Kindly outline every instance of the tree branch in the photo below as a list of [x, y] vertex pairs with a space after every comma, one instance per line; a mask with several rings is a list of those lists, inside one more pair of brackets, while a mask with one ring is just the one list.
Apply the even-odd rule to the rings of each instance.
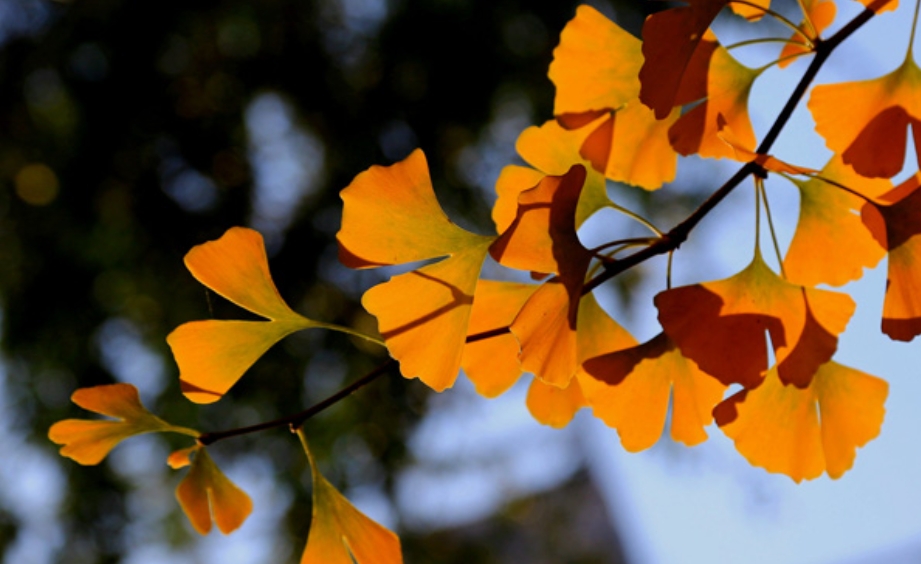
[[278, 427], [287, 426], [293, 429], [297, 429], [307, 420], [377, 379], [397, 364], [395, 360], [390, 359], [367, 374], [325, 399], [298, 413], [255, 425], [222, 431], [205, 433], [198, 437], [198, 442], [203, 445], [208, 445], [223, 439], [257, 432]]

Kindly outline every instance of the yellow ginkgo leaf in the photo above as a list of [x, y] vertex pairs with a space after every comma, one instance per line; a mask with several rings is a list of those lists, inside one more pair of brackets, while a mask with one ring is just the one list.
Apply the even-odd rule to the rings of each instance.
[[[858, 175], [838, 158], [832, 158], [818, 176], [806, 182], [794, 181], [800, 193], [799, 218], [795, 232], [784, 260], [784, 271], [789, 281], [808, 286], [816, 286], [823, 283], [838, 286], [860, 278], [864, 268], [873, 268], [885, 254], [883, 247], [876, 241], [857, 213], [861, 210], [865, 200], [827, 181], [831, 181], [869, 197], [876, 197], [892, 188], [891, 182], [879, 179], [868, 179]], [[830, 251], [835, 253], [835, 260], [827, 260]]]
[[805, 11], [803, 21], [798, 27], [801, 32], [794, 32], [785, 44], [779, 56], [779, 67], [784, 68], [795, 60], [795, 56], [810, 53], [810, 49], [801, 33], [805, 34], [813, 43], [834, 20], [837, 9], [834, 0], [803, 0], [801, 4]]
[[878, 243], [888, 251], [888, 272], [883, 310], [882, 329], [890, 338], [903, 341], [910, 341], [921, 332], [921, 296], [917, 291], [917, 284], [921, 271], [921, 171], [880, 197], [875, 202], [867, 202], [862, 209], [862, 219], [870, 229]]
[[577, 411], [587, 404], [577, 378], [572, 378], [566, 386], [562, 388], [545, 383], [538, 378], [534, 378], [529, 388], [526, 399], [527, 408], [533, 417], [540, 423], [556, 428], [562, 428], [569, 424]]
[[[467, 376], [473, 383], [478, 393], [489, 398], [495, 397], [505, 392], [516, 382], [522, 371], [518, 356], [520, 349], [518, 341], [508, 329], [524, 304], [539, 286], [534, 284], [479, 280], [476, 289], [476, 299], [473, 304], [468, 331], [468, 339], [463, 351], [462, 366]], [[471, 341], [469, 337], [492, 331], [491, 337]]]
[[652, 190], [675, 178], [677, 155], [669, 144], [668, 131], [680, 114], [677, 110], [670, 112], [666, 119], [660, 121], [639, 99], [640, 84], [638, 73], [643, 61], [640, 41], [593, 8], [580, 5], [575, 16], [564, 28], [549, 71], [549, 76], [556, 86], [554, 113], [563, 128], [587, 131], [581, 137], [580, 156], [608, 178]]
[[213, 522], [223, 534], [228, 534], [240, 527], [252, 511], [252, 502], [248, 495], [240, 489], [221, 472], [203, 446], [198, 445], [172, 453], [167, 462], [173, 469], [191, 465], [189, 472], [177, 487], [175, 494], [183, 510], [198, 533], [204, 535], [210, 532]]
[[658, 119], [664, 119], [672, 113], [674, 106], [682, 104], [680, 90], [685, 89], [690, 82], [698, 82], [699, 78], [706, 79], [706, 73], [701, 75], [692, 63], [699, 46], [716, 16], [728, 2], [724, 0], [687, 0], [686, 5], [656, 12], [646, 19], [642, 32], [642, 50], [644, 61], [638, 75], [641, 83], [640, 100], [653, 111]]
[[783, 385], [774, 369], [770, 370], [759, 387], [744, 391], [728, 399], [715, 410], [717, 422], [727, 436], [733, 439], [738, 450], [752, 464], [773, 472], [782, 473], [797, 481], [816, 478], [824, 472], [837, 479], [852, 467], [857, 450], [879, 434], [885, 411], [884, 404], [889, 389], [886, 382], [857, 370], [832, 362], [821, 366], [810, 384], [806, 389]]
[[453, 385], [459, 372], [477, 280], [491, 240], [485, 238], [480, 244], [459, 252], [447, 259], [395, 277], [368, 290], [361, 299], [366, 310], [377, 318], [379, 330], [392, 357], [400, 361], [400, 372], [407, 378], [417, 377], [433, 389], [440, 392]]
[[171, 431], [194, 436], [199, 434], [193, 430], [174, 426], [153, 415], [141, 404], [137, 388], [125, 382], [88, 388], [82, 388], [75, 391], [71, 398], [74, 403], [90, 411], [116, 418], [116, 420], [95, 420], [69, 419], [58, 422], [51, 426], [48, 435], [52, 442], [63, 445], [59, 453], [84, 465], [96, 465], [120, 442], [129, 437], [143, 433]]
[[399, 361], [401, 373], [408, 378], [418, 378], [438, 392], [453, 385], [459, 371], [477, 279], [490, 245], [496, 238], [474, 234], [458, 227], [447, 218], [436, 199], [429, 175], [427, 162], [421, 150], [417, 150], [404, 160], [388, 167], [375, 166], [360, 174], [340, 193], [344, 204], [342, 227], [337, 235], [341, 261], [352, 268], [365, 268], [446, 257], [442, 260], [393, 278], [368, 290], [362, 298], [362, 304], [378, 321], [378, 327], [392, 357]]
[[663, 332], [649, 341], [633, 347], [608, 353], [589, 359], [583, 363], [583, 369], [590, 377], [580, 379], [587, 399], [595, 415], [617, 430], [624, 448], [634, 453], [653, 446], [658, 440], [665, 425], [670, 401], [672, 405], [671, 438], [692, 447], [708, 438], [704, 428], [712, 422], [711, 410], [722, 398], [726, 386], [711, 376], [701, 371], [693, 361], [683, 356], [680, 351]]
[[337, 235], [341, 263], [352, 268], [366, 268], [407, 263], [446, 256], [481, 243], [484, 237], [465, 230], [451, 222], [438, 203], [431, 183], [427, 162], [423, 151], [417, 149], [404, 160], [389, 166], [374, 166], [356, 176], [350, 185], [339, 193], [344, 205], [341, 228]]
[[554, 114], [580, 113], [589, 110], [611, 109], [615, 110], [629, 101], [638, 98], [640, 86], [638, 74], [643, 62], [640, 40], [621, 28], [590, 5], [582, 5], [577, 8], [575, 17], [567, 23], [561, 34], [560, 42], [553, 54], [553, 59], [548, 72], [549, 77], [556, 87]]
[[913, 130], [917, 156], [921, 160], [921, 77], [921, 71], [909, 53], [903, 64], [891, 73], [875, 79], [835, 84], [819, 85], [814, 88], [808, 104], [816, 123], [816, 131], [824, 137], [828, 148], [842, 156], [844, 163], [850, 164], [861, 176], [891, 178], [902, 170], [905, 159], [907, 131], [910, 125]]
[[[546, 175], [560, 176], [566, 174], [574, 163], [582, 163], [586, 169], [586, 176], [576, 211], [575, 224], [577, 228], [596, 212], [612, 204], [608, 197], [604, 168], [596, 169], [579, 153], [589, 131], [585, 130], [570, 131], [564, 128], [555, 120], [549, 120], [539, 127], [533, 126], [526, 128], [519, 136], [516, 142], [516, 150], [526, 162]], [[517, 193], [514, 198], [505, 197], [512, 202], [504, 204], [505, 217], [509, 219], [503, 227], [496, 230], [500, 233], [504, 232], [517, 213]], [[535, 181], [519, 183], [518, 194], [537, 185], [541, 178]], [[498, 207], [503, 194], [497, 181]]]
[[233, 227], [219, 239], [196, 246], [186, 255], [185, 262], [192, 274], [207, 287], [240, 306], [269, 320], [267, 321], [234, 321], [212, 320], [188, 322], [175, 329], [167, 339], [180, 370], [180, 385], [186, 397], [197, 403], [211, 403], [220, 399], [258, 358], [283, 337], [303, 329], [331, 326], [308, 319], [291, 310], [278, 293], [270, 274], [262, 236], [251, 228]]
[[337, 490], [320, 473], [303, 436], [303, 432], [299, 433], [309, 460], [313, 479], [313, 501], [311, 525], [307, 544], [300, 564], [399, 564], [403, 562], [399, 539], [394, 533], [369, 518], [358, 510]]
[[674, 149], [682, 155], [698, 154], [703, 157], [718, 158], [736, 158], [735, 150], [721, 139], [719, 133], [720, 129], [727, 126], [731, 129], [738, 145], [744, 147], [756, 147], [756, 140], [748, 112], [748, 100], [750, 91], [760, 71], [748, 68], [737, 61], [710, 33], [698, 46], [692, 68], [701, 68], [700, 73], [706, 76], [705, 92], [695, 92], [700, 85], [684, 84], [679, 101], [689, 103], [703, 93], [702, 101], [676, 121], [669, 131], [669, 138]]
[[768, 365], [767, 332], [776, 358], [781, 379], [801, 387], [807, 386], [817, 368], [829, 360], [837, 348], [837, 337], [844, 329], [855, 308], [852, 298], [844, 294], [794, 285], [782, 279], [765, 264], [759, 253], [751, 264], [739, 273], [727, 279], [671, 289], [656, 295], [655, 302], [664, 331], [679, 347], [683, 355], [693, 360], [701, 369], [727, 385], [737, 383], [746, 388], [757, 388]]

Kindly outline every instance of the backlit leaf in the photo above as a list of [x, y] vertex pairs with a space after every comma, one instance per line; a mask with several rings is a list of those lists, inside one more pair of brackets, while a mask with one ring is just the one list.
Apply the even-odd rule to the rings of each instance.
[[686, 76], [693, 57], [712, 22], [726, 4], [728, 0], [687, 0], [686, 5], [658, 12], [646, 18], [642, 32], [643, 39], [642, 50], [644, 61], [638, 76], [641, 83], [640, 98], [643, 103], [654, 111], [657, 119], [663, 119], [671, 114], [674, 107], [687, 102], [678, 102], [679, 91], [683, 83], [695, 81], [694, 77]]
[[204, 285], [234, 303], [270, 321], [231, 321], [217, 320], [195, 321], [183, 324], [166, 338], [180, 369], [180, 385], [187, 398], [196, 403], [211, 403], [220, 399], [269, 348], [284, 337], [299, 330], [324, 326], [294, 312], [281, 298], [271, 277], [262, 236], [252, 229], [235, 227], [228, 230], [221, 238], [196, 246], [186, 255], [185, 262], [191, 273]]
[[309, 460], [313, 479], [313, 503], [311, 525], [307, 544], [301, 559], [301, 564], [401, 564], [403, 560], [398, 537], [392, 532], [369, 518], [358, 510], [321, 475], [305, 441], [304, 445]]
[[362, 304], [366, 310], [377, 318], [379, 330], [386, 343], [391, 356], [400, 361], [401, 373], [408, 378], [418, 377], [431, 388], [439, 392], [453, 385], [459, 372], [477, 280], [491, 240], [485, 238], [479, 245], [460, 251], [447, 259], [392, 278], [388, 281], [373, 287], [363, 295]]
[[[829, 27], [834, 20], [837, 9], [834, 0], [804, 0], [800, 3], [805, 9], [804, 19], [798, 27], [813, 42], [820, 37], [822, 32]], [[811, 52], [801, 33], [794, 33], [784, 46], [779, 56], [779, 67], [784, 68], [795, 60], [794, 56]]]
[[393, 278], [368, 290], [362, 298], [362, 305], [378, 319], [378, 326], [392, 357], [399, 361], [402, 374], [408, 378], [419, 378], [438, 392], [452, 386], [459, 372], [477, 278], [489, 246], [495, 239], [466, 231], [452, 223], [443, 212], [434, 194], [425, 157], [421, 150], [417, 150], [404, 160], [387, 167], [374, 166], [358, 175], [340, 194], [344, 203], [342, 226], [337, 236], [341, 261], [352, 268], [364, 268], [446, 257], [445, 259]]
[[540, 423], [556, 428], [562, 428], [569, 424], [577, 411], [586, 404], [578, 379], [573, 377], [566, 386], [561, 388], [547, 383], [538, 378], [534, 378], [529, 388], [526, 400], [526, 404], [531, 415]]
[[833, 362], [822, 365], [806, 389], [783, 385], [774, 368], [769, 371], [758, 388], [741, 392], [716, 409], [716, 420], [726, 435], [733, 439], [738, 450], [753, 465], [787, 475], [797, 482], [818, 477], [825, 471], [833, 478], [841, 477], [853, 464], [857, 450], [879, 434], [885, 411], [884, 404], [889, 389], [885, 381]]
[[910, 341], [921, 332], [921, 295], [918, 291], [918, 281], [921, 277], [921, 173], [917, 173], [897, 187], [878, 198], [876, 203], [866, 203], [862, 210], [863, 221], [870, 228], [876, 239], [888, 252], [888, 275], [883, 312], [882, 329], [890, 338], [903, 341]]
[[656, 296], [655, 301], [664, 331], [679, 347], [683, 355], [695, 361], [701, 369], [727, 385], [738, 383], [747, 388], [757, 387], [768, 366], [766, 331], [769, 335], [781, 380], [803, 387], [807, 385], [818, 367], [829, 360], [837, 348], [837, 337], [844, 329], [854, 310], [854, 304], [848, 295], [829, 291], [804, 288], [785, 281], [767, 267], [759, 254], [742, 272], [727, 279], [668, 290]]
[[672, 112], [664, 122], [659, 122], [650, 110], [638, 100], [640, 85], [638, 73], [643, 61], [641, 42], [590, 6], [580, 6], [574, 19], [564, 28], [549, 71], [549, 76], [556, 86], [554, 113], [562, 126], [568, 129], [587, 129], [591, 132], [583, 137], [580, 155], [610, 179], [653, 189], [674, 179], [676, 168], [676, 156], [668, 141], [667, 129], [678, 118], [678, 111]]
[[170, 458], [170, 464], [174, 469], [190, 464], [190, 470], [177, 487], [175, 494], [183, 510], [198, 533], [204, 535], [211, 531], [212, 521], [223, 534], [228, 534], [240, 527], [252, 511], [252, 502], [248, 495], [227, 478], [215, 464], [204, 447], [198, 446], [176, 452]]
[[731, 129], [738, 146], [752, 148], [757, 144], [747, 108], [749, 94], [752, 86], [760, 71], [748, 68], [733, 58], [725, 48], [718, 44], [713, 36], [709, 35], [699, 44], [694, 66], [705, 68], [706, 84], [704, 93], [694, 92], [699, 87], [685, 83], [681, 102], [690, 102], [700, 94], [705, 96], [700, 103], [680, 117], [669, 130], [670, 141], [675, 150], [682, 155], [698, 154], [703, 157], [718, 158], [736, 158], [734, 149], [720, 138], [719, 131], [727, 126]]
[[344, 204], [341, 229], [337, 234], [340, 262], [352, 268], [364, 268], [407, 263], [446, 256], [480, 243], [483, 237], [460, 228], [449, 219], [436, 199], [424, 153], [418, 148], [404, 160], [389, 166], [376, 165], [357, 175], [349, 186], [339, 192]]
[[143, 433], [169, 431], [178, 429], [149, 412], [140, 402], [137, 388], [129, 384], [117, 383], [78, 389], [70, 396], [73, 402], [86, 410], [116, 418], [115, 420], [95, 420], [69, 419], [58, 422], [51, 426], [48, 435], [51, 441], [62, 446], [59, 453], [83, 465], [97, 465], [119, 443], [126, 438]]
[[[550, 120], [539, 127], [533, 126], [526, 129], [520, 134], [516, 143], [516, 149], [523, 159], [532, 166], [547, 175], [560, 176], [566, 174], [574, 163], [579, 163], [586, 167], [586, 176], [577, 207], [575, 224], [577, 228], [596, 212], [610, 205], [604, 173], [593, 168], [579, 153], [586, 136], [586, 131], [571, 131], [564, 129], [556, 120]], [[506, 209], [510, 208], [511, 214], [507, 224], [496, 230], [501, 234], [514, 219], [517, 214], [517, 193], [511, 205], [506, 204]], [[526, 188], [535, 187], [539, 180], [528, 184]]]
[[891, 178], [902, 170], [906, 151], [906, 135], [909, 125], [913, 130], [917, 156], [921, 161], [921, 71], [909, 54], [902, 65], [892, 72], [877, 79], [815, 86], [808, 104], [816, 123], [816, 129], [824, 138], [829, 149], [842, 156], [844, 162], [851, 165], [858, 174], [869, 177]]
[[672, 439], [690, 446], [703, 442], [707, 437], [704, 428], [712, 422], [711, 410], [722, 398], [726, 386], [711, 376], [702, 372], [692, 360], [685, 358], [674, 344], [663, 332], [645, 343], [588, 359], [582, 366], [590, 378], [582, 378], [584, 392], [596, 416], [617, 430], [625, 449], [632, 452], [644, 450], [657, 442], [665, 425], [670, 399], [672, 404], [671, 431]]
[[466, 343], [463, 351], [462, 366], [467, 376], [474, 384], [478, 393], [486, 397], [495, 397], [505, 392], [516, 382], [522, 372], [519, 358], [520, 346], [514, 335], [508, 329], [524, 304], [539, 286], [534, 284], [479, 280], [476, 287], [476, 299], [473, 304], [469, 323], [468, 334], [473, 335], [484, 332], [506, 329], [503, 333], [488, 338]]
[[[873, 268], [886, 253], [857, 215], [865, 200], [823, 180], [828, 179], [870, 197], [878, 196], [892, 187], [888, 181], [861, 177], [835, 157], [827, 164], [818, 177], [805, 182], [793, 181], [800, 193], [800, 207], [797, 227], [784, 260], [784, 271], [790, 281], [808, 286], [816, 286], [823, 283], [836, 286], [861, 278], [864, 268]], [[834, 254], [834, 260], [828, 260], [829, 253]]]

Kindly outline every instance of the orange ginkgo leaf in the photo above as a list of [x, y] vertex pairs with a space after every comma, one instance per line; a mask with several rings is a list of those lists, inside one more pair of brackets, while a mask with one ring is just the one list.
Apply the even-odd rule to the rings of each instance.
[[679, 93], [683, 83], [694, 82], [700, 79], [686, 76], [696, 51], [706, 32], [717, 15], [727, 4], [727, 0], [687, 0], [686, 5], [658, 12], [648, 17], [644, 23], [642, 49], [644, 60], [639, 75], [641, 86], [639, 97], [644, 104], [654, 110], [657, 119], [664, 119], [672, 113], [674, 107], [683, 103], [678, 101]]
[[818, 477], [825, 471], [832, 478], [838, 478], [852, 467], [858, 447], [863, 446], [879, 434], [885, 412], [884, 404], [889, 388], [885, 381], [834, 362], [829, 362], [820, 367], [810, 385], [804, 389], [783, 385], [775, 369], [770, 369], [759, 388], [744, 391], [728, 399], [714, 410], [717, 422], [726, 435], [733, 440], [738, 451], [752, 464], [772, 472], [783, 473], [797, 482]]
[[298, 432], [309, 461], [313, 478], [312, 519], [306, 547], [301, 559], [301, 564], [399, 564], [403, 562], [399, 539], [394, 533], [369, 518], [357, 509], [321, 475], [308, 448], [302, 432]]
[[217, 401], [234, 385], [250, 366], [278, 341], [296, 331], [326, 325], [306, 318], [291, 310], [278, 293], [270, 274], [262, 235], [251, 229], [234, 226], [220, 238], [194, 247], [185, 257], [185, 265], [201, 283], [226, 299], [268, 320], [264, 321], [205, 320], [185, 323], [168, 335], [167, 339], [180, 370], [180, 385], [187, 398], [196, 403], [211, 403]]
[[377, 318], [379, 329], [391, 355], [400, 362], [401, 372], [407, 378], [417, 377], [438, 392], [452, 386], [459, 371], [477, 279], [488, 248], [495, 238], [478, 235], [462, 229], [449, 220], [438, 203], [430, 180], [426, 159], [421, 150], [417, 150], [404, 160], [388, 167], [374, 166], [357, 176], [340, 194], [344, 204], [342, 225], [338, 235], [340, 261], [355, 269], [412, 262], [443, 257], [448, 258], [393, 278], [368, 290], [361, 299], [364, 308]]
[[778, 67], [784, 68], [793, 62], [797, 56], [805, 54], [812, 51], [806, 41], [806, 36], [812, 44], [820, 37], [822, 32], [829, 27], [834, 20], [837, 9], [834, 0], [802, 0], [801, 5], [805, 10], [803, 22], [798, 26], [799, 32], [794, 32], [780, 53]]
[[[720, 130], [728, 127], [732, 132], [735, 146], [751, 148], [757, 145], [748, 110], [748, 97], [755, 80], [762, 71], [748, 68], [740, 63], [718, 42], [712, 33], [707, 32], [698, 46], [690, 65], [694, 73], [688, 75], [676, 99], [678, 103], [686, 104], [698, 100], [702, 101], [679, 118], [669, 130], [669, 138], [674, 149], [682, 155], [698, 154], [703, 157], [714, 158], [736, 158], [736, 149], [726, 143], [720, 135]], [[707, 77], [702, 82], [699, 77]]]
[[586, 396], [596, 416], [618, 431], [623, 447], [630, 452], [637, 452], [650, 447], [658, 441], [665, 425], [670, 399], [672, 406], [671, 428], [670, 433], [673, 440], [692, 446], [702, 442], [708, 438], [704, 428], [712, 422], [711, 410], [721, 401], [726, 386], [711, 376], [701, 371], [693, 361], [683, 356], [680, 351], [663, 332], [651, 340], [639, 345], [590, 358], [582, 366], [590, 378], [580, 378]]
[[770, 0], [748, 0], [745, 2], [734, 2], [730, 1], [729, 5], [731, 9], [735, 14], [745, 18], [750, 21], [756, 21], [762, 18], [770, 7]]
[[184, 512], [197, 532], [203, 535], [210, 533], [213, 522], [223, 534], [228, 534], [240, 527], [252, 511], [253, 505], [249, 496], [226, 477], [213, 461], [205, 448], [199, 444], [198, 445], [172, 453], [168, 459], [168, 464], [175, 469], [190, 465], [190, 470], [177, 487], [175, 493], [177, 499]]
[[910, 124], [913, 132], [917, 157], [921, 161], [921, 71], [909, 53], [903, 64], [892, 72], [877, 79], [815, 86], [808, 104], [816, 123], [816, 131], [824, 137], [827, 146], [855, 169], [858, 174], [869, 177], [891, 178], [902, 170], [905, 159], [907, 130]]
[[650, 109], [639, 101], [640, 82], [637, 75], [643, 62], [640, 41], [593, 8], [583, 5], [578, 8], [575, 17], [565, 26], [549, 70], [549, 77], [556, 87], [554, 113], [563, 128], [587, 131], [582, 137], [580, 153], [594, 168], [613, 180], [653, 189], [673, 180], [676, 172], [677, 156], [668, 141], [668, 128], [679, 116], [677, 109], [660, 122]]
[[[565, 129], [555, 120], [549, 120], [539, 127], [533, 126], [526, 128], [519, 136], [516, 142], [517, 152], [527, 163], [544, 174], [558, 176], [565, 175], [575, 162], [586, 167], [586, 176], [577, 207], [575, 224], [577, 229], [596, 212], [613, 204], [607, 194], [606, 180], [603, 173], [595, 169], [578, 153], [586, 135], [584, 131], [573, 131]], [[517, 215], [517, 195], [525, 189], [536, 186], [538, 180], [529, 184], [519, 184], [522, 188], [513, 196], [505, 196], [506, 202], [502, 204], [507, 222], [500, 228], [497, 222], [497, 232], [501, 233], [505, 231]], [[497, 183], [498, 205], [503, 196]]]
[[[502, 394], [516, 382], [522, 371], [519, 359], [520, 348], [517, 339], [508, 329], [524, 304], [539, 286], [535, 284], [482, 280], [477, 282], [474, 304], [470, 316], [468, 341], [463, 351], [462, 368], [480, 395], [491, 398]], [[471, 341], [469, 337], [489, 332], [489, 337]]]
[[585, 176], [585, 167], [575, 164], [564, 176], [547, 176], [535, 187], [520, 194], [518, 215], [512, 224], [491, 246], [490, 253], [501, 264], [516, 269], [558, 275], [543, 284], [526, 302], [510, 328], [521, 346], [521, 361], [523, 370], [531, 372], [552, 386], [565, 387], [577, 370], [579, 362], [576, 341], [576, 322], [583, 279], [593, 255], [579, 241], [575, 227], [575, 213]]
[[[533, 417], [541, 423], [558, 428], [564, 427], [571, 421], [577, 411], [588, 404], [582, 389], [586, 379], [582, 366], [586, 360], [616, 349], [632, 346], [635, 342], [632, 336], [601, 308], [592, 294], [587, 294], [580, 299], [576, 330], [570, 331], [568, 327], [559, 327], [558, 332], [558, 340], [568, 344], [556, 347], [558, 354], [562, 349], [564, 356], [574, 353], [577, 365], [575, 375], [563, 387], [548, 383], [536, 377], [529, 388], [526, 404]], [[560, 306], [557, 311], [566, 309]], [[570, 340], [573, 336], [575, 341]]]
[[577, 411], [587, 404], [577, 378], [572, 378], [566, 386], [561, 388], [547, 383], [538, 378], [534, 378], [528, 390], [526, 401], [526, 406], [533, 417], [540, 423], [556, 428], [563, 428], [569, 424]]
[[[815, 286], [825, 283], [836, 287], [860, 278], [864, 268], [873, 268], [886, 253], [875, 240], [856, 212], [860, 211], [866, 200], [840, 187], [842, 186], [870, 198], [878, 197], [893, 187], [889, 181], [880, 179], [869, 179], [856, 174], [851, 167], [845, 165], [836, 157], [829, 161], [818, 176], [806, 182], [793, 181], [800, 193], [800, 207], [797, 227], [784, 260], [784, 272], [791, 282], [808, 286]], [[836, 260], [826, 260], [830, 252], [834, 254]]]
[[862, 210], [862, 219], [882, 247], [888, 251], [888, 275], [883, 310], [882, 331], [894, 340], [909, 341], [921, 333], [921, 296], [917, 290], [921, 271], [921, 171], [879, 198], [875, 203], [866, 203]]
[[173, 426], [149, 412], [142, 404], [136, 386], [124, 383], [110, 384], [78, 389], [71, 396], [72, 401], [77, 405], [89, 411], [116, 418], [115, 420], [95, 420], [69, 419], [57, 422], [50, 427], [48, 435], [51, 441], [62, 446], [59, 453], [83, 465], [95, 465], [102, 461], [109, 452], [123, 440], [134, 435], [153, 432], [176, 432], [192, 436], [198, 436], [199, 432], [186, 428]]
[[778, 365], [779, 375], [784, 382], [806, 387], [818, 367], [829, 360], [837, 348], [837, 337], [844, 329], [854, 310], [854, 302], [848, 295], [831, 291], [807, 288], [789, 283], [775, 274], [757, 253], [751, 264], [739, 273], [727, 279], [671, 289], [656, 295], [655, 300], [663, 330], [679, 347], [683, 355], [693, 360], [704, 371], [727, 385], [737, 383], [746, 388], [757, 388], [768, 366], [767, 331]]

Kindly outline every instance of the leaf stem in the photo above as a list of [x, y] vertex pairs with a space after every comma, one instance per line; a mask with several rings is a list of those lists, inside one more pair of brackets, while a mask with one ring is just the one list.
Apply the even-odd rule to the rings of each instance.
[[221, 431], [205, 433], [198, 436], [198, 442], [203, 445], [208, 445], [223, 439], [244, 435], [278, 427], [287, 426], [296, 431], [307, 420], [372, 382], [387, 372], [396, 365], [396, 360], [390, 359], [367, 374], [325, 399], [298, 413], [273, 420], [254, 425]]
[[765, 186], [763, 181], [760, 181], [758, 187], [760, 196], [764, 203], [765, 213], [768, 223], [769, 230], [772, 240], [781, 275], [785, 280], [787, 277], [784, 268], [783, 260], [775, 228], [773, 223], [772, 214], [770, 209]]

